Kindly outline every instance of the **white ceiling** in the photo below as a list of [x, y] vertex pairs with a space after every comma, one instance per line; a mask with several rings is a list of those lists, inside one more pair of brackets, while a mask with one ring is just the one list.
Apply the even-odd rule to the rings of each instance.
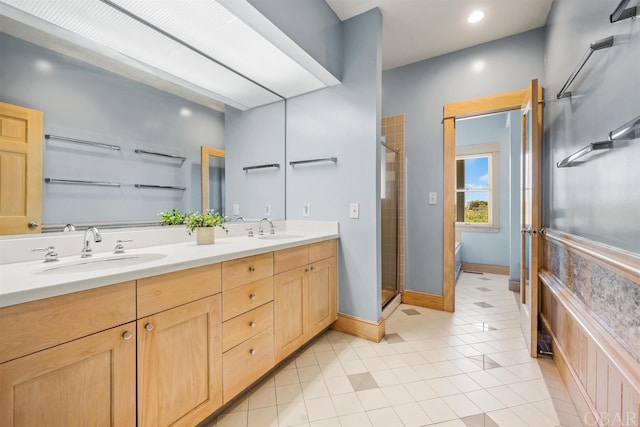
[[[378, 6], [383, 16], [383, 70], [387, 70], [530, 30], [544, 26], [553, 0], [325, 0], [342, 21]], [[468, 24], [467, 18], [471, 12], [479, 9], [485, 13], [484, 19], [476, 24]]]

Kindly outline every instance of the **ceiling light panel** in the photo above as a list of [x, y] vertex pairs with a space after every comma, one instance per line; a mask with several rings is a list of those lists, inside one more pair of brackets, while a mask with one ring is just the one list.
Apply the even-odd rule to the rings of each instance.
[[261, 35], [214, 0], [176, 0], [154, 1], [126, 0], [109, 0], [133, 14], [181, 40], [262, 85], [287, 98], [322, 88], [326, 85], [273, 45]]
[[97, 0], [72, 0], [56, 1], [26, 0], [3, 0], [1, 1], [23, 11], [130, 57], [140, 62], [168, 73], [211, 92], [218, 94], [248, 108], [266, 104], [280, 100], [277, 96], [267, 90], [256, 85], [235, 73], [198, 54], [134, 19]]

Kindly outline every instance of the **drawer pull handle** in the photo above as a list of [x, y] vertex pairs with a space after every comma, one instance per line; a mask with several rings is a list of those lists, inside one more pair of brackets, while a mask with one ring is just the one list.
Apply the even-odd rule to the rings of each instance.
[[309, 270], [308, 268], [307, 268], [306, 267], [304, 271], [305, 273], [310, 271]]
[[132, 338], [132, 333], [128, 331], [125, 331], [122, 335], [122, 336], [124, 340], [128, 340]]
[[251, 300], [255, 300], [256, 298], [256, 294], [250, 294], [249, 297]]
[[151, 323], [147, 323], [144, 327], [147, 331], [151, 331], [155, 328], [154, 327]]
[[249, 325], [252, 329], [253, 328], [256, 326], [256, 323], [252, 321], [252, 322], [249, 323]]
[[256, 354], [256, 350], [254, 349], [250, 349], [249, 352], [251, 355], [255, 355]]
[[254, 272], [255, 270], [256, 269], [252, 266], [249, 267], [249, 272]]

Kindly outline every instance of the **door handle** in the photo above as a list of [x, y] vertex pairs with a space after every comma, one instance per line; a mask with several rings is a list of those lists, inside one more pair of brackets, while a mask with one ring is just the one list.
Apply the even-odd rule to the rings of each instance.
[[36, 221], [29, 221], [28, 223], [28, 227], [31, 228], [35, 228], [39, 226], [39, 223]]

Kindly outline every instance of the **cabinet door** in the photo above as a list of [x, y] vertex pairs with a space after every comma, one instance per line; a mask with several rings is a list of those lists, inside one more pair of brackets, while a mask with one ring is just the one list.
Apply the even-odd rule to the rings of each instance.
[[309, 269], [308, 290], [308, 313], [309, 333], [311, 337], [322, 331], [337, 319], [337, 285], [335, 263], [335, 258], [329, 258], [310, 265]]
[[196, 425], [222, 405], [221, 360], [221, 310], [220, 295], [215, 295], [138, 320], [138, 426]]
[[275, 316], [274, 321], [275, 333], [276, 363], [282, 360], [306, 342], [308, 335], [308, 324], [306, 318], [308, 295], [307, 282], [308, 276], [307, 267], [302, 267], [274, 276], [274, 286]]
[[0, 425], [7, 426], [135, 426], [136, 416], [135, 396], [136, 392], [135, 374], [136, 368], [135, 322], [85, 337], [45, 350], [0, 364]]

